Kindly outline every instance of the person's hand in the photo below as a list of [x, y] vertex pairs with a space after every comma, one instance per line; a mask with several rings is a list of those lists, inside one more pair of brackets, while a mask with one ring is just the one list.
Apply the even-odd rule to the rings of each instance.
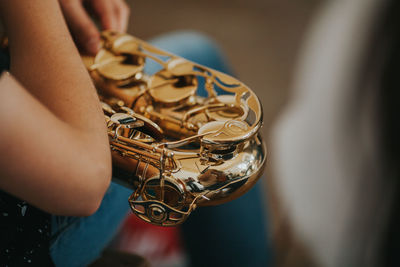
[[99, 31], [94, 23], [91, 19], [88, 12], [93, 13], [94, 17], [99, 20], [102, 30], [113, 30], [121, 32], [125, 32], [127, 29], [130, 11], [128, 6], [124, 0], [59, 0], [65, 18], [77, 45], [83, 52], [93, 55], [98, 51], [100, 43], [100, 35]]

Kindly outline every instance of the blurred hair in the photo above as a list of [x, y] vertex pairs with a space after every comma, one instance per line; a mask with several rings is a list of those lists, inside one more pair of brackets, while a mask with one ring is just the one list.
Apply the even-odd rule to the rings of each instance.
[[400, 137], [399, 117], [400, 105], [400, 7], [400, 2], [397, 0], [390, 0], [388, 3], [382, 17], [377, 33], [374, 37], [373, 44], [371, 48], [375, 51], [384, 51], [383, 55], [382, 68], [378, 71], [379, 87], [379, 113], [381, 132], [382, 163], [383, 171], [382, 175], [383, 179], [387, 179], [390, 184], [394, 186], [394, 196], [391, 204], [389, 216], [383, 238], [383, 242], [380, 253], [382, 266], [400, 266], [400, 257], [399, 255], [400, 247], [400, 147], [399, 137]]

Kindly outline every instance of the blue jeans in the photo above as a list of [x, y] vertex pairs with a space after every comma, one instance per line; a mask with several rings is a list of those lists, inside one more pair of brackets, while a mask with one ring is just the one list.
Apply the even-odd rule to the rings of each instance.
[[[207, 207], [196, 209], [182, 226], [184, 243], [190, 262], [190, 266], [267, 266], [271, 254], [269, 248], [267, 240], [265, 209], [263, 203], [261, 186], [258, 182], [257, 185], [241, 198], [226, 204], [214, 207]], [[129, 209], [127, 200], [132, 191], [112, 182], [98, 211], [90, 217], [69, 217], [53, 216], [52, 225], [53, 238], [50, 251], [53, 260], [57, 266], [85, 266], [97, 258], [113, 237]], [[222, 54], [213, 42], [201, 35], [191, 32], [177, 32], [154, 39], [150, 42], [156, 46], [203, 65], [228, 73], [232, 72]], [[155, 66], [151, 66], [147, 71], [154, 71]]]

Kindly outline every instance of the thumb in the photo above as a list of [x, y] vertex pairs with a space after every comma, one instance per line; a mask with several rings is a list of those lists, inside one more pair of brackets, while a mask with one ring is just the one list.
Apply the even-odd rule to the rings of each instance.
[[64, 15], [68, 25], [78, 47], [84, 52], [90, 55], [94, 55], [98, 52], [100, 45], [100, 33], [82, 5], [81, 1], [60, 1], [65, 3], [61, 4]]

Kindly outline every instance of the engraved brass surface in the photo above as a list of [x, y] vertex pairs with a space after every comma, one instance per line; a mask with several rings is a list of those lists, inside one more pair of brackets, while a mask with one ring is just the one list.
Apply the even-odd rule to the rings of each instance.
[[[133, 212], [145, 221], [161, 226], [173, 226], [183, 222], [197, 206], [217, 205], [235, 199], [249, 190], [261, 175], [266, 161], [266, 147], [258, 133], [262, 124], [262, 107], [256, 95], [245, 85], [231, 76], [189, 61], [154, 47], [147, 43], [129, 35], [112, 32], [102, 32], [102, 48], [94, 58], [83, 58], [85, 63], [98, 90], [107, 123], [109, 139], [113, 157], [113, 178], [134, 189], [129, 201]], [[146, 68], [146, 64], [156, 64], [160, 69], [154, 73], [149, 73]], [[208, 93], [206, 97], [199, 96], [198, 92], [203, 89]]]

